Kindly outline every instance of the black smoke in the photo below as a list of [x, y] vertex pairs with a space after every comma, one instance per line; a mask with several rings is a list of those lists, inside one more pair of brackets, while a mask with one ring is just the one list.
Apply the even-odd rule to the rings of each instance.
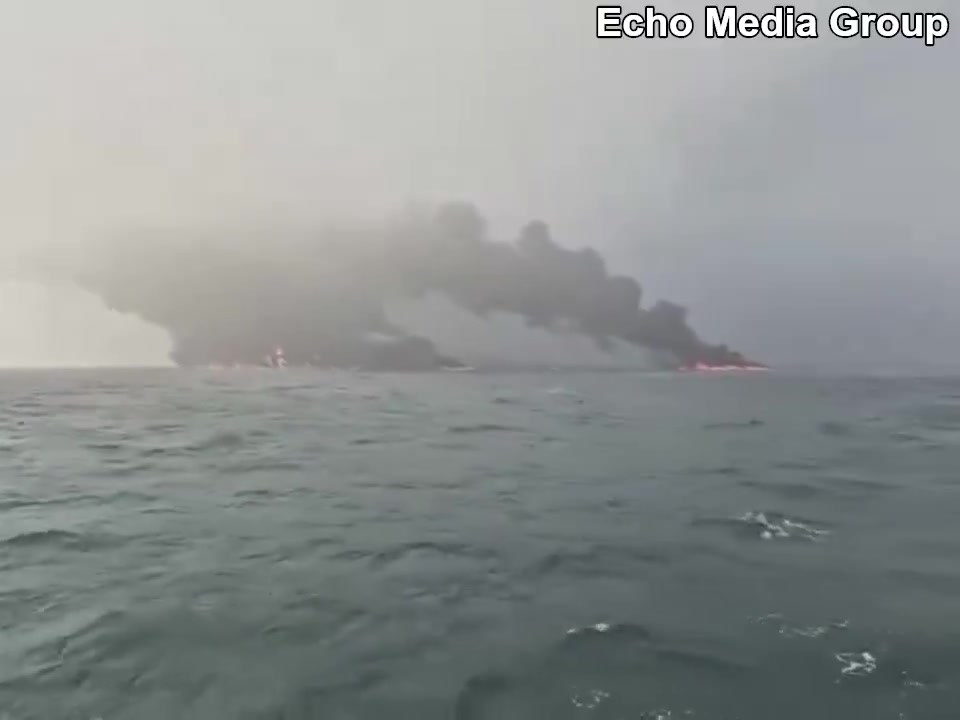
[[383, 305], [392, 298], [439, 293], [478, 316], [498, 312], [521, 315], [531, 327], [579, 332], [609, 350], [617, 340], [670, 355], [676, 363], [749, 364], [743, 356], [722, 345], [705, 344], [688, 325], [685, 308], [661, 301], [644, 310], [642, 289], [634, 279], [610, 274], [602, 257], [593, 249], [569, 250], [555, 244], [545, 223], [528, 222], [514, 243], [491, 240], [482, 216], [469, 204], [448, 204], [431, 213], [412, 214], [380, 227], [333, 228], [316, 233], [155, 234], [146, 238], [126, 238], [110, 246], [107, 260], [79, 280], [115, 309], [136, 314], [169, 330], [174, 341], [174, 359], [181, 364], [257, 361], [279, 344], [291, 362], [327, 365], [401, 365], [405, 369], [443, 361], [426, 338], [411, 338], [387, 319]]

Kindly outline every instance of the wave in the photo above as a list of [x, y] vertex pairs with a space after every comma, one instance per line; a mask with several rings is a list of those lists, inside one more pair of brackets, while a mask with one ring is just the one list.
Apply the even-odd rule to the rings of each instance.
[[603, 544], [596, 544], [580, 550], [558, 550], [545, 555], [527, 568], [523, 574], [535, 577], [554, 574], [561, 576], [607, 576], [620, 577], [633, 574], [650, 565], [665, 565], [671, 563], [671, 557], [668, 552], [660, 550]]
[[0, 540], [0, 545], [13, 549], [26, 548], [50, 548], [60, 550], [76, 550], [83, 551], [115, 546], [119, 544], [121, 539], [103, 534], [78, 533], [59, 529], [46, 529], [19, 533]]
[[729, 430], [758, 428], [764, 426], [764, 421], [755, 418], [745, 421], [736, 421], [714, 422], [704, 424], [703, 428], [707, 430], [721, 430], [725, 429]]
[[493, 423], [478, 423], [470, 425], [456, 425], [448, 427], [447, 432], [456, 434], [493, 433], [499, 432], [510, 433], [516, 433], [523, 432], [522, 428]]
[[731, 528], [742, 534], [764, 540], [804, 540], [818, 543], [831, 533], [823, 527], [817, 527], [810, 521], [800, 521], [777, 513], [757, 511], [749, 511], [740, 516], [731, 518], [695, 518], [692, 524], [700, 526], [711, 526]]

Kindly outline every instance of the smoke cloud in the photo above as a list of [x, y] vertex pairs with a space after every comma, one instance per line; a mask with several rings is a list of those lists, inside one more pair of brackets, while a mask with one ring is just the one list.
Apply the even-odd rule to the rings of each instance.
[[149, 235], [136, 242], [115, 242], [103, 254], [103, 263], [74, 278], [116, 310], [137, 315], [168, 330], [174, 340], [173, 358], [180, 363], [256, 362], [276, 346], [282, 346], [289, 361], [339, 365], [363, 363], [373, 338], [381, 338], [377, 347], [389, 347], [384, 338], [406, 341], [423, 358], [431, 350], [428, 339], [412, 337], [388, 320], [383, 307], [390, 299], [440, 293], [473, 314], [507, 313], [520, 316], [532, 327], [583, 334], [606, 350], [617, 340], [646, 348], [675, 363], [748, 364], [746, 358], [725, 346], [704, 343], [687, 323], [687, 309], [664, 300], [644, 309], [642, 288], [632, 277], [610, 274], [603, 258], [594, 249], [569, 250], [556, 243], [542, 220], [527, 223], [513, 242], [493, 240], [481, 212], [468, 203], [448, 203], [432, 211], [413, 211], [378, 226], [334, 226], [318, 233], [293, 232]]
[[[199, 228], [227, 226], [224, 257], [271, 267], [272, 285], [295, 282], [279, 259], [289, 246], [332, 267], [311, 310], [275, 309], [288, 323], [302, 311], [314, 325], [337, 325], [326, 305], [362, 307], [385, 254], [363, 222], [340, 235], [363, 234], [366, 250], [335, 252], [321, 247], [330, 233], [279, 232], [278, 226], [317, 228], [329, 217], [378, 218], [406, 202], [468, 198], [484, 210], [490, 237], [511, 240], [530, 216], [546, 219], [559, 246], [595, 246], [616, 273], [641, 278], [645, 314], [664, 296], [694, 309], [691, 322], [704, 337], [721, 339], [779, 367], [954, 372], [960, 341], [956, 328], [959, 206], [951, 198], [960, 165], [960, 103], [952, 89], [960, 45], [948, 38], [931, 49], [909, 40], [719, 40], [609, 41], [595, 38], [595, 8], [574, 0], [510, 0], [451, 6], [438, 0], [411, 3], [289, 0], [281, 8], [252, 0], [91, 0], [80, 3], [10, 0], [0, 28], [0, 78], [6, 94], [0, 120], [0, 334], [0, 364], [141, 363], [141, 349], [164, 339], [144, 323], [129, 323], [63, 285], [35, 293], [36, 266], [60, 265], [69, 281], [99, 238], [118, 229], [170, 228], [119, 253], [142, 256], [144, 266], [201, 251], [181, 251]], [[144, 277], [143, 288], [103, 285], [123, 308], [139, 298], [157, 314], [182, 285], [199, 298], [204, 282], [188, 263], [173, 260], [178, 286], [162, 288], [140, 268], [111, 277]], [[203, 297], [178, 309], [197, 344], [223, 312], [216, 294], [230, 272], [210, 271]], [[861, 11], [950, 10], [944, 0], [912, 8], [886, 0], [865, 0]], [[389, 318], [455, 349], [438, 324], [401, 322], [388, 303]], [[345, 325], [391, 327], [374, 301], [368, 318]], [[834, 4], [812, 0], [797, 8], [826, 17]], [[670, 8], [702, 18], [703, 4], [684, 2]], [[264, 218], [270, 221], [265, 232], [233, 232]], [[554, 324], [579, 325], [583, 318], [565, 311]], [[739, 9], [767, 13], [772, 5], [752, 0]], [[266, 314], [271, 302], [260, 298], [245, 312]], [[519, 334], [489, 343], [510, 351]], [[556, 334], [551, 341], [594, 349]]]

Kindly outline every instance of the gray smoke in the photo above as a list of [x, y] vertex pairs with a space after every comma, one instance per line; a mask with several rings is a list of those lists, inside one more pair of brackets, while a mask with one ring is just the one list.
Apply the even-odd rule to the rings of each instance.
[[[411, 213], [377, 227], [336, 227], [315, 233], [159, 234], [111, 245], [102, 264], [76, 280], [99, 295], [114, 309], [135, 314], [168, 330], [174, 341], [174, 358], [181, 363], [253, 361], [280, 344], [291, 361], [354, 365], [372, 333], [403, 339], [407, 334], [388, 320], [383, 307], [390, 299], [440, 293], [474, 314], [509, 313], [523, 317], [529, 326], [584, 334], [607, 350], [617, 340], [661, 352], [679, 363], [746, 364], [746, 358], [724, 346], [704, 343], [688, 325], [685, 308], [662, 301], [644, 309], [641, 286], [631, 277], [612, 275], [595, 249], [569, 250], [555, 243], [545, 222], [528, 222], [514, 242], [492, 240], [482, 215], [470, 204], [450, 203], [432, 212]], [[416, 350], [421, 353], [428, 343], [421, 338]]]

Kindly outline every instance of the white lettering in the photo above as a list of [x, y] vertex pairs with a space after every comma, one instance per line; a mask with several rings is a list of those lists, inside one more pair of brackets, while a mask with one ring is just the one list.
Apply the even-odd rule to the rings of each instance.
[[[779, 7], [772, 13], [767, 13], [760, 19], [761, 31], [764, 36], [769, 38], [776, 37], [784, 37], [784, 16]], [[792, 8], [788, 8], [787, 25], [792, 25], [793, 18], [792, 13]]]
[[597, 6], [597, 38], [617, 38], [621, 37], [620, 20], [621, 7], [617, 6]]
[[890, 38], [900, 34], [900, 23], [896, 16], [889, 14], [882, 14], [877, 18], [876, 23], [877, 32], [881, 37]]
[[689, 15], [682, 13], [674, 14], [670, 19], [670, 32], [674, 37], [683, 38], [687, 37], [693, 32], [694, 26], [693, 20]]
[[949, 31], [949, 21], [946, 15], [941, 13], [923, 13], [925, 31], [924, 36], [925, 45], [933, 47], [937, 39], [945, 37]]
[[749, 38], [756, 37], [760, 31], [760, 19], [755, 15], [749, 13], [738, 18], [738, 24], [737, 35]]
[[869, 38], [874, 35], [888, 39], [899, 36], [913, 38], [923, 38], [925, 46], [933, 46], [937, 40], [945, 36], [949, 30], [949, 21], [945, 14], [939, 13], [910, 13], [892, 14], [860, 13], [854, 7], [844, 6], [835, 9], [830, 16], [830, 28], [834, 35], [843, 38], [851, 38], [856, 37]]
[[832, 33], [840, 38], [849, 38], [854, 37], [860, 32], [859, 27], [859, 13], [855, 8], [849, 7], [838, 7], [829, 15], [829, 24]]
[[905, 14], [903, 20], [903, 24], [901, 28], [901, 34], [906, 37], [913, 38], [923, 38], [924, 29], [919, 14]]
[[654, 36], [660, 38], [664, 38], [669, 37], [670, 31], [668, 18], [664, 14], [654, 11], [650, 14], [653, 8], [647, 8], [645, 12], [647, 13], [646, 22], [648, 28], [655, 26], [656, 30], [647, 30], [652, 34], [649, 36]]
[[722, 13], [718, 7], [714, 6], [709, 6], [705, 8], [705, 18], [706, 22], [705, 31], [706, 38], [732, 38], [736, 37], [736, 24], [737, 12], [735, 7], [729, 6], [724, 7]]
[[818, 38], [818, 26], [816, 16], [808, 13], [805, 13], [798, 16], [797, 21], [796, 36], [800, 38]]
[[691, 17], [683, 12], [669, 16], [659, 12], [652, 6], [646, 7], [643, 14], [631, 13], [623, 15], [621, 6], [597, 6], [597, 38], [619, 38], [625, 36], [631, 38], [650, 38], [687, 37], [692, 33], [694, 25]]
[[626, 15], [623, 19], [622, 26], [624, 35], [633, 38], [641, 37], [644, 33], [644, 20], [643, 16], [633, 13]]
[[721, 9], [715, 6], [707, 6], [705, 10], [706, 29], [705, 33], [707, 38], [753, 38], [761, 35], [767, 38], [818, 38], [817, 17], [809, 13], [802, 13], [798, 16], [793, 6], [776, 6], [773, 11], [760, 16], [752, 13], [744, 13], [739, 15], [736, 6], [726, 6]]

